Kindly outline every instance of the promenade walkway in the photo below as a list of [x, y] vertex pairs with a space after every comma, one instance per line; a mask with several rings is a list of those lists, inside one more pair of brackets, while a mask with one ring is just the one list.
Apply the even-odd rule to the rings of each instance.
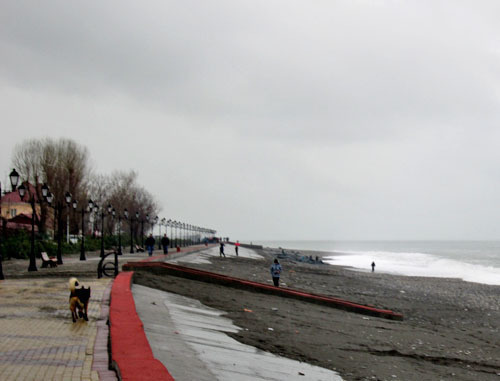
[[[27, 272], [28, 260], [11, 260], [2, 262], [5, 279], [0, 281], [0, 381], [27, 380], [67, 380], [74, 381], [117, 380], [116, 372], [108, 370], [108, 337], [109, 297], [113, 279], [109, 278], [97, 279], [97, 266], [100, 259], [98, 252], [87, 253], [87, 261], [79, 261], [79, 254], [62, 257], [64, 264], [54, 268], [41, 268], [41, 260], [37, 259], [38, 272]], [[76, 276], [86, 287], [91, 286], [91, 300], [89, 304], [89, 321], [72, 322], [68, 301], [69, 297], [68, 281], [71, 276]], [[125, 248], [123, 256], [119, 256], [120, 267], [127, 262], [150, 260], [147, 253], [139, 253], [129, 254]], [[163, 255], [158, 249], [153, 260], [161, 260]], [[183, 248], [184, 252], [194, 248]]]
[[[9, 279], [0, 282], [0, 377], [1, 381], [25, 380], [117, 380], [113, 372], [107, 371], [107, 353], [104, 353], [104, 368], [94, 361], [94, 355], [102, 350], [97, 344], [96, 338], [100, 321], [106, 323], [107, 317], [101, 314], [101, 301], [112, 280], [102, 279], [79, 278], [81, 282], [91, 287], [92, 301], [89, 306], [89, 322], [79, 321], [73, 324], [68, 306], [68, 282], [66, 278], [62, 279], [54, 277], [35, 277], [37, 278]], [[103, 349], [107, 350], [105, 340]]]

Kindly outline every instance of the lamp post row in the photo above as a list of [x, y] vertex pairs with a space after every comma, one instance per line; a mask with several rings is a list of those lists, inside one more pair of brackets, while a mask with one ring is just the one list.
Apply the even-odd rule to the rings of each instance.
[[[170, 225], [171, 244], [178, 246], [178, 240], [180, 237], [182, 246], [188, 245], [188, 239], [191, 244], [196, 241], [200, 242], [201, 234], [215, 234], [215, 230], [203, 228], [173, 220], [162, 218], [159, 222], [159, 217], [157, 215], [151, 222], [153, 232], [154, 230], [154, 225], [159, 224], [159, 235], [161, 240], [161, 226], [166, 226], [166, 234]], [[55, 207], [51, 205], [55, 197], [50, 191], [48, 185], [44, 184], [41, 188], [43, 198], [38, 203], [46, 202], [50, 206], [54, 208], [58, 217], [58, 237], [57, 264], [63, 264], [62, 257], [61, 239], [62, 231], [60, 223], [62, 210], [64, 206], [62, 202], [58, 201]], [[27, 271], [37, 271], [35, 253], [35, 234], [34, 230], [36, 215], [35, 198], [34, 194], [30, 194], [29, 202], [32, 208], [31, 245], [29, 266]], [[80, 261], [86, 260], [85, 253], [85, 214], [93, 212], [97, 214], [99, 210], [99, 206], [90, 199], [86, 208], [82, 205], [81, 212], [82, 234], [81, 240]], [[20, 176], [14, 168], [9, 176], [13, 193], [17, 189], [21, 199], [23, 200], [27, 190], [23, 183], [17, 188]], [[144, 219], [139, 220], [140, 212], [135, 212], [135, 219], [130, 218], [131, 236], [131, 242], [130, 253], [134, 253], [133, 242], [133, 221], [141, 222], [141, 244], [143, 247], [144, 231], [144, 222], [151, 223], [148, 213]], [[64, 197], [66, 202], [67, 207], [76, 210], [78, 204], [77, 200], [72, 197], [71, 193], [66, 192]], [[104, 208], [101, 208], [101, 257], [104, 257]], [[118, 235], [118, 254], [122, 255], [121, 236], [121, 223], [122, 215], [118, 214], [118, 225], [119, 230]], [[2, 263], [3, 259], [2, 253], [0, 251], [0, 280], [4, 279]], [[115, 219], [116, 211], [109, 204], [106, 211]], [[0, 239], [4, 239], [4, 225], [2, 220], [2, 225], [0, 228]], [[67, 218], [67, 239], [69, 242], [69, 212]], [[124, 208], [123, 217], [128, 220], [129, 216], [128, 210]], [[0, 216], [1, 214], [1, 183], [0, 185]], [[175, 229], [175, 242], [174, 239], [173, 229]], [[162, 245], [159, 241], [159, 249]]]
[[[2, 244], [1, 240], [3, 240], [4, 236], [4, 220], [2, 216], [1, 215], [1, 197], [2, 199], [1, 182], [0, 185], [0, 238], [0, 280], [4, 280], [3, 267], [2, 263], [3, 261], [3, 253], [1, 252]], [[19, 179], [19, 175], [15, 169], [12, 169], [14, 170], [10, 173], [9, 178], [11, 185], [12, 193], [16, 189]]]

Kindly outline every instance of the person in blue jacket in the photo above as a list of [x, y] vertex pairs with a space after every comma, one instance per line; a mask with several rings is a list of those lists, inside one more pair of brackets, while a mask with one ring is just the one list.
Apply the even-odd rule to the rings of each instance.
[[280, 275], [282, 271], [282, 268], [277, 259], [274, 259], [274, 262], [271, 267], [270, 270], [272, 277], [274, 285], [274, 286], [279, 287], [279, 283]]

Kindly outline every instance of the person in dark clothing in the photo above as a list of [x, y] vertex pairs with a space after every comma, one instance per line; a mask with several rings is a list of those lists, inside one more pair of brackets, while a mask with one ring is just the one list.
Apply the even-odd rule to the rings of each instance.
[[161, 240], [161, 243], [163, 248], [163, 252], [164, 254], [168, 254], [168, 249], [170, 241], [166, 234], [165, 233]]
[[224, 251], [224, 244], [222, 240], [221, 239], [220, 246], [220, 257], [224, 256], [225, 257], [226, 257]]
[[240, 244], [239, 241], [236, 241], [235, 246], [235, 252], [236, 256], [238, 256], [238, 252]]
[[371, 265], [372, 269], [372, 272], [374, 272], [375, 266], [375, 262], [373, 261]]
[[282, 271], [282, 268], [278, 261], [278, 259], [274, 259], [274, 262], [271, 267], [270, 270], [272, 277], [274, 285], [274, 286], [279, 287], [279, 283], [280, 275]]
[[146, 238], [145, 244], [147, 248], [149, 256], [153, 256], [152, 255], [154, 248], [155, 244], [155, 240], [152, 234], [150, 234], [147, 239]]

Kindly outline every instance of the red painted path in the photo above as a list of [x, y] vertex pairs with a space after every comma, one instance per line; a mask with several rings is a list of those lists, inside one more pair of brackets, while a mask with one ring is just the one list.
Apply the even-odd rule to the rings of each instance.
[[138, 381], [143, 380], [170, 381], [174, 379], [163, 364], [158, 360], [154, 358], [152, 351], [144, 331], [142, 322], [137, 314], [131, 288], [131, 283], [133, 272], [122, 272], [115, 278], [111, 292], [111, 299], [109, 319], [110, 323], [111, 347], [112, 362], [121, 380], [125, 380]]
[[394, 320], [403, 320], [403, 315], [394, 311], [363, 305], [332, 297], [305, 292], [287, 288], [279, 288], [269, 285], [219, 274], [177, 265], [168, 263], [156, 262], [129, 262], [123, 266], [123, 269], [128, 271], [146, 269], [156, 273], [164, 273], [176, 276], [229, 286], [254, 291], [272, 294], [324, 305], [357, 313], [389, 319]]

